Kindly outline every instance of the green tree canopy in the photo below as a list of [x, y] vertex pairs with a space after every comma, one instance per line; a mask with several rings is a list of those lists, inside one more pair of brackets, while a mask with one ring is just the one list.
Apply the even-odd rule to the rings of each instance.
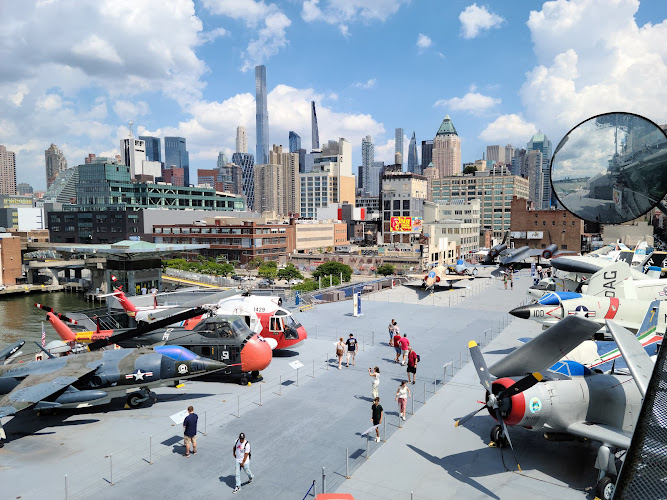
[[318, 282], [310, 278], [307, 278], [301, 283], [293, 286], [292, 288], [293, 290], [308, 291], [314, 291], [318, 289]]
[[342, 263], [330, 261], [331, 262], [326, 262], [318, 266], [316, 270], [312, 274], [314, 278], [318, 278], [322, 276], [324, 281], [324, 276], [332, 275], [340, 279], [341, 272], [343, 276], [343, 281], [348, 282], [351, 280], [352, 268], [348, 265]]
[[277, 271], [277, 275], [278, 279], [290, 280], [291, 279], [303, 279], [303, 276], [299, 270], [292, 263], [288, 263], [286, 267]]
[[384, 264], [377, 267], [377, 273], [384, 276], [393, 275], [395, 272], [395, 266], [391, 264]]
[[463, 169], [463, 174], [471, 174], [477, 171], [477, 167], [473, 165], [474, 166], [466, 166], [464, 170]]
[[268, 278], [272, 279], [276, 277], [277, 273], [277, 269], [268, 262], [263, 264], [258, 268], [257, 273], [258, 275], [264, 278]]

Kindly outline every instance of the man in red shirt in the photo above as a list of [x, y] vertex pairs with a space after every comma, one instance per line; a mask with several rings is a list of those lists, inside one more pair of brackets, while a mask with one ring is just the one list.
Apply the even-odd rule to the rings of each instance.
[[[409, 350], [408, 358], [407, 373], [408, 381], [415, 385], [416, 378], [416, 374], [418, 359], [417, 355], [411, 346], [408, 346], [408, 352]], [[410, 379], [412, 374], [412, 380]]]
[[402, 338], [400, 338], [399, 343], [401, 348], [402, 360], [402, 365], [406, 365], [406, 360], [408, 353], [409, 341], [407, 338], [407, 334], [404, 334]]
[[399, 363], [399, 359], [401, 352], [401, 348], [400, 343], [401, 337], [399, 333], [395, 333], [395, 334], [393, 338], [393, 345], [395, 349], [396, 355], [395, 362]]

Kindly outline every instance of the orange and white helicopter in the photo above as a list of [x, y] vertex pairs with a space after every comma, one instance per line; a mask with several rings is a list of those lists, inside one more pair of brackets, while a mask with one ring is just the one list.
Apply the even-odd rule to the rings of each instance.
[[[242, 317], [253, 332], [258, 333], [275, 349], [283, 349], [295, 347], [307, 338], [307, 333], [305, 329], [294, 317], [290, 311], [282, 307], [282, 298], [275, 296], [261, 296], [244, 293], [220, 299], [215, 305], [215, 314], [221, 316], [233, 315]], [[162, 317], [160, 313], [178, 306], [165, 305], [161, 306], [157, 304], [157, 296], [154, 296], [153, 306], [143, 307], [137, 306], [132, 303], [121, 289], [116, 289], [111, 295], [115, 296], [128, 315], [132, 317], [138, 322], [152, 322]]]

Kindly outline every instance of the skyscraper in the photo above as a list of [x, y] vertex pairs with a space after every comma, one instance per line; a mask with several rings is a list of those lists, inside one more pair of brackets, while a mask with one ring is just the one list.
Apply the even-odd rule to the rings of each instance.
[[263, 64], [255, 67], [256, 99], [256, 164], [264, 164], [268, 163], [269, 144], [269, 122], [267, 100], [266, 68]]
[[448, 114], [446, 115], [434, 139], [433, 150], [433, 163], [437, 170], [440, 178], [461, 173], [461, 160], [460, 139], [452, 122]]
[[67, 161], [62, 151], [58, 149], [55, 144], [51, 144], [49, 148], [45, 152], [46, 178], [47, 188], [51, 185], [59, 173], [67, 168]]
[[0, 145], [0, 194], [16, 195], [16, 167], [15, 152], [7, 151], [5, 146]]
[[151, 136], [139, 136], [139, 140], [143, 140], [145, 143], [146, 161], [152, 161], [161, 162], [161, 143], [160, 138]]
[[432, 163], [433, 140], [423, 140], [422, 143], [421, 168], [422, 174], [428, 166]]
[[517, 148], [519, 149], [514, 149], [514, 153], [512, 158], [511, 167], [511, 173], [518, 176], [527, 177], [526, 170], [526, 150], [523, 148]]
[[229, 163], [226, 154], [223, 152], [219, 152], [219, 154], [217, 160], [217, 168], [219, 169], [223, 167]]
[[299, 135], [295, 132], [293, 131], [289, 131], [289, 152], [291, 153], [298, 152], [299, 149], [301, 149], [301, 139]]
[[130, 167], [130, 175], [133, 180], [137, 174], [143, 174], [143, 163], [146, 159], [145, 142], [133, 136], [131, 127], [132, 123], [131, 121], [130, 124], [129, 137], [120, 140], [120, 149], [123, 165]]
[[404, 156], [403, 140], [404, 130], [401, 128], [396, 128], [395, 131], [395, 154], [400, 153], [402, 159]]
[[314, 101], [311, 101], [311, 117], [312, 135], [311, 150], [319, 149], [319, 132], [316, 112], [315, 103]]
[[361, 147], [362, 161], [361, 169], [362, 175], [361, 185], [366, 195], [371, 195], [369, 191], [370, 187], [370, 182], [369, 177], [370, 173], [370, 169], [374, 161], [374, 145], [371, 136], [367, 135], [362, 141]]
[[242, 183], [243, 193], [247, 199], [247, 206], [249, 210], [253, 210], [255, 205], [254, 192], [254, 158], [252, 154], [236, 152], [232, 156], [232, 163], [241, 167], [242, 169]]
[[492, 145], [486, 147], [486, 155], [487, 165], [490, 166], [494, 163], [497, 164], [501, 163], [505, 164], [505, 149], [499, 145]]
[[244, 126], [238, 126], [236, 133], [236, 148], [235, 153], [247, 153], [247, 137], [246, 130]]
[[[539, 131], [531, 138], [526, 147], [527, 151], [534, 150], [539, 150], [542, 154], [541, 162], [542, 161], [541, 177], [542, 189], [541, 187], [542, 197], [540, 209], [548, 209], [556, 200], [555, 196], [552, 192], [550, 178], [550, 163], [552, 152], [552, 144], [545, 134]], [[541, 200], [535, 200], [536, 204], [539, 206]]]
[[417, 145], [416, 140], [415, 133], [414, 130], [409, 144], [407, 167], [407, 171], [410, 172], [420, 174], [422, 169], [419, 169], [418, 153], [417, 149]]
[[187, 150], [186, 139], [181, 137], [165, 137], [165, 168], [169, 168], [173, 166], [184, 169], [184, 185], [189, 187], [190, 183], [189, 154]]
[[531, 149], [525, 152], [525, 161], [527, 177], [529, 181], [529, 200], [533, 202], [536, 208], [542, 208], [543, 190], [542, 159], [542, 152], [538, 149]]
[[514, 147], [509, 142], [505, 147], [505, 163], [506, 165], [510, 165], [514, 156]]

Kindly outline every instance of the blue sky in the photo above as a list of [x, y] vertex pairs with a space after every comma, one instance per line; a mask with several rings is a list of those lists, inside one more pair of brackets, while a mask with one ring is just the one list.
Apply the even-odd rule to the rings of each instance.
[[371, 135], [376, 146], [375, 158], [393, 164], [394, 127], [405, 130], [404, 152], [413, 130], [419, 140], [432, 139], [446, 113], [450, 115], [461, 137], [463, 162], [479, 159], [489, 144], [524, 146], [534, 131], [543, 130], [555, 145], [571, 127], [594, 114], [611, 111], [635, 112], [661, 124], [667, 122], [667, 11], [663, 0], [580, 0], [489, 2], [421, 0], [290, 0], [273, 2], [249, 0], [44, 0], [38, 1], [6, 0], [0, 4], [0, 15], [8, 28], [0, 32], [0, 143], [17, 153], [17, 179], [42, 190], [45, 186], [44, 151], [52, 141], [64, 150], [70, 165], [80, 164], [88, 153], [115, 154], [131, 119], [137, 132], [158, 136], [177, 135], [187, 137], [193, 180], [197, 169], [214, 167], [218, 151], [233, 152], [236, 125], [246, 126], [250, 153], [255, 149], [254, 64], [266, 64], [269, 95], [270, 143], [287, 145], [288, 130], [301, 134], [303, 146], [310, 148], [310, 99], [317, 102], [321, 141], [344, 137], [353, 143], [353, 165], [359, 165], [361, 137]]

